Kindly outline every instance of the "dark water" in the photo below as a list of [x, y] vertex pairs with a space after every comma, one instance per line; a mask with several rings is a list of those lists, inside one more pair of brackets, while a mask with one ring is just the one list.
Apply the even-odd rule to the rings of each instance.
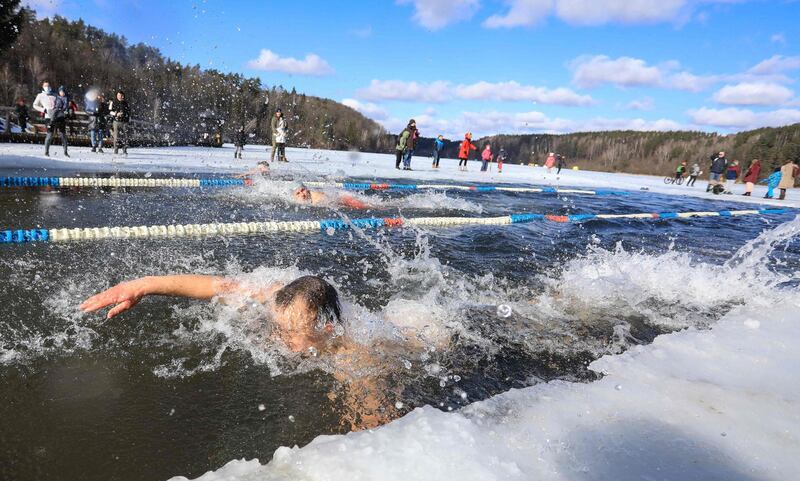
[[[84, 298], [118, 282], [140, 276], [192, 272], [286, 278], [305, 272], [323, 275], [339, 288], [350, 314], [351, 335], [381, 360], [362, 375], [379, 379], [373, 389], [389, 388], [377, 398], [385, 421], [426, 403], [448, 410], [513, 388], [553, 379], [585, 381], [596, 377], [585, 365], [600, 356], [689, 325], [706, 327], [731, 306], [703, 304], [703, 293], [689, 293], [678, 302], [660, 296], [660, 288], [638, 285], [629, 272], [665, 273], [664, 290], [680, 288], [674, 274], [695, 264], [721, 265], [747, 242], [793, 215], [660, 221], [594, 221], [581, 224], [536, 223], [512, 226], [482, 226], [424, 231], [409, 229], [378, 232], [190, 239], [128, 240], [0, 247], [0, 463], [3, 479], [153, 480], [178, 475], [193, 477], [237, 458], [269, 460], [277, 446], [305, 444], [318, 435], [345, 432], [352, 428], [347, 398], [361, 399], [337, 377], [337, 367], [326, 358], [298, 359], [275, 346], [254, 344], [229, 308], [182, 300], [152, 297], [113, 321], [79, 313], [77, 306]], [[52, 192], [0, 190], [0, 228], [107, 226], [329, 218], [341, 215], [332, 208], [299, 206], [287, 200], [288, 184], [255, 189], [203, 190], [178, 189]], [[648, 193], [601, 197], [498, 193], [415, 194], [383, 192], [364, 195], [367, 200], [384, 199], [368, 213], [344, 211], [349, 216], [488, 216], [527, 212], [550, 213], [680, 211], [749, 208], [731, 203], [667, 197]], [[396, 349], [379, 342], [393, 311], [410, 318], [428, 319], [448, 334], [448, 342]], [[627, 281], [600, 302], [592, 301], [594, 283], [580, 269], [626, 270]], [[778, 271], [797, 271], [800, 250], [795, 242], [771, 256]], [[513, 307], [509, 318], [498, 314], [498, 304]], [[635, 303], [626, 295], [637, 291]]]

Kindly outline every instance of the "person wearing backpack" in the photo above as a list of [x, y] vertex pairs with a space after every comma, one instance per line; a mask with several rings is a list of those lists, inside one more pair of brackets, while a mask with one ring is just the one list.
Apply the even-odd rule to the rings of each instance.
[[400, 168], [400, 163], [404, 161], [405, 155], [407, 151], [409, 144], [413, 137], [412, 125], [416, 126], [414, 119], [411, 119], [404, 130], [399, 134], [396, 146], [396, 164], [395, 168], [399, 170]]

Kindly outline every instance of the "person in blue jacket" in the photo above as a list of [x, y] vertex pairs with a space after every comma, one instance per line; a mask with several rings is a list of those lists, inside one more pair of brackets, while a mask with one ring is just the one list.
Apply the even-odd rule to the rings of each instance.
[[443, 135], [439, 135], [435, 140], [434, 145], [433, 156], [433, 160], [432, 167], [437, 169], [439, 168], [439, 164], [441, 152], [444, 147], [444, 140]]
[[763, 197], [769, 199], [773, 198], [774, 189], [778, 186], [781, 180], [782, 176], [781, 172], [780, 167], [776, 167], [771, 175], [767, 178], [759, 182], [762, 183], [766, 183], [768, 187], [767, 194]]

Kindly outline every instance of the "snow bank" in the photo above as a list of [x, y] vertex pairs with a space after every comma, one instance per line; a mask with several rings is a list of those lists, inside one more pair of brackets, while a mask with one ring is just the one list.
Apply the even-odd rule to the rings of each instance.
[[[568, 186], [634, 190], [645, 188], [651, 192], [682, 196], [698, 197], [720, 201], [734, 201], [756, 204], [800, 207], [800, 191], [790, 191], [787, 201], [762, 199], [767, 188], [758, 185], [752, 197], [743, 197], [744, 185], [735, 185], [732, 189], [735, 194], [722, 196], [705, 193], [706, 180], [702, 179], [693, 187], [668, 185], [663, 184], [663, 177], [583, 171], [563, 170], [560, 176], [547, 172], [545, 168], [506, 164], [502, 172], [480, 172], [478, 161], [470, 161], [469, 172], [459, 172], [456, 159], [442, 159], [440, 169], [431, 169], [430, 158], [414, 157], [411, 172], [394, 169], [394, 155], [306, 149], [286, 149], [290, 163], [273, 163], [272, 168], [276, 175], [291, 175], [297, 178], [317, 178], [321, 176], [340, 178], [360, 177], [364, 178], [433, 181], [445, 180], [462, 182], [519, 183], [556, 186], [561, 185]], [[83, 172], [103, 171], [152, 172], [206, 172], [229, 173], [250, 170], [258, 160], [268, 159], [269, 154], [266, 146], [250, 145], [245, 147], [244, 160], [233, 159], [233, 146], [226, 145], [222, 148], [176, 147], [129, 149], [128, 157], [111, 155], [108, 148], [105, 154], [92, 153], [85, 147], [70, 148], [71, 159], [62, 158], [59, 148], [51, 149], [51, 158], [43, 157], [43, 146], [23, 144], [0, 144], [0, 168], [35, 169], [65, 169]]]

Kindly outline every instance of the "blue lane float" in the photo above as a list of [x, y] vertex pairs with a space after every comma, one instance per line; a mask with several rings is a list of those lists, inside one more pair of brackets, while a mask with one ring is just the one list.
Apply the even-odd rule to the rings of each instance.
[[798, 212], [790, 209], [761, 209], [757, 210], [737, 210], [648, 213], [612, 214], [594, 214], [590, 213], [559, 215], [528, 213], [514, 214], [496, 217], [430, 217], [408, 218], [395, 217], [355, 219], [351, 220], [331, 219], [308, 221], [256, 222], [112, 227], [49, 229], [14, 229], [0, 230], [0, 244], [23, 244], [53, 242], [117, 239], [170, 238], [208, 236], [226, 236], [286, 232], [306, 233], [321, 232], [332, 235], [339, 231], [355, 228], [360, 229], [371, 229], [410, 226], [417, 227], [444, 227], [478, 225], [509, 225], [543, 221], [559, 223], [578, 223], [596, 220], [662, 220], [716, 217], [736, 218], [741, 216], [790, 214]]

